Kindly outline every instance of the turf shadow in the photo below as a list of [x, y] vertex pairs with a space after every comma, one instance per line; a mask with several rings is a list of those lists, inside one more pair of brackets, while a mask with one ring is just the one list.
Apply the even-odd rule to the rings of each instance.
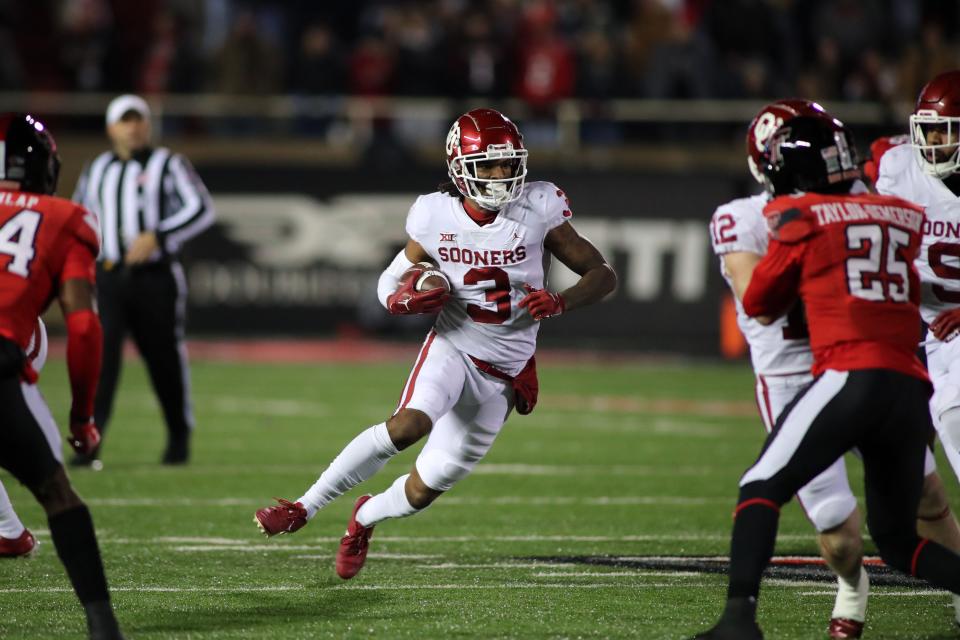
[[[346, 619], [356, 621], [356, 608], [368, 608], [384, 597], [375, 591], [364, 592], [361, 603], [355, 592], [339, 591], [327, 588], [340, 583], [339, 580], [306, 585], [302, 591], [286, 592], [260, 592], [252, 594], [225, 593], [217, 596], [216, 600], [190, 608], [183, 607], [183, 603], [172, 610], [168, 602], [156, 601], [154, 606], [145, 606], [142, 602], [133, 613], [134, 607], [124, 607], [130, 612], [127, 617], [135, 619], [124, 625], [124, 629], [132, 635], [152, 633], [167, 634], [242, 631], [249, 637], [269, 637], [276, 634], [279, 622], [296, 625], [316, 623], [320, 620]], [[139, 617], [150, 621], [138, 624], [134, 620]]]

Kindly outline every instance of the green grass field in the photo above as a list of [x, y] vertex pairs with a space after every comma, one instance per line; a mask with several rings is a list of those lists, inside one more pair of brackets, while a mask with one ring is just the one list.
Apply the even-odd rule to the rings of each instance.
[[[104, 471], [71, 471], [72, 479], [94, 515], [116, 609], [128, 638], [281, 638], [683, 638], [712, 624], [721, 609], [727, 580], [723, 574], [642, 569], [630, 564], [637, 557], [727, 555], [737, 478], [758, 452], [763, 433], [752, 407], [752, 377], [747, 365], [541, 365], [542, 400], [533, 416], [512, 416], [491, 452], [471, 476], [419, 516], [378, 525], [366, 568], [356, 579], [344, 583], [333, 572], [334, 552], [356, 495], [380, 491], [411, 467], [419, 446], [402, 453], [377, 476], [327, 508], [299, 533], [266, 541], [256, 530], [251, 515], [275, 496], [296, 499], [352, 436], [389, 415], [409, 369], [404, 364], [299, 366], [195, 362], [192, 370], [197, 424], [192, 464], [185, 468], [162, 468], [163, 427], [141, 365], [128, 362], [104, 454]], [[82, 613], [54, 551], [42, 512], [22, 486], [0, 472], [23, 519], [42, 541], [35, 558], [0, 562], [0, 638], [79, 638], [85, 630]], [[894, 586], [873, 588], [866, 638], [956, 638], [948, 594]], [[822, 638], [833, 600], [832, 583], [775, 579], [764, 584], [760, 618], [768, 638]], [[782, 519], [777, 554], [816, 554], [814, 537], [798, 506], [791, 502]], [[69, 393], [63, 361], [49, 363], [41, 385], [58, 420], [66, 417]], [[939, 460], [956, 507], [960, 492], [943, 459]], [[854, 459], [849, 464], [856, 492], [861, 493], [860, 468]]]

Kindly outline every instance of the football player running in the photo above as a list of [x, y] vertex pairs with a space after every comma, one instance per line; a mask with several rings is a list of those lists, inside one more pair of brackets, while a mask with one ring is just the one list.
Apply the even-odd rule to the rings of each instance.
[[817, 117], [796, 117], [773, 134], [764, 151], [763, 174], [767, 188], [776, 197], [763, 209], [772, 233], [767, 252], [755, 267], [743, 298], [743, 310], [753, 318], [773, 318], [787, 313], [799, 296], [805, 306], [814, 358], [814, 380], [784, 410], [756, 461], [741, 478], [732, 537], [727, 603], [718, 625], [695, 638], [707, 640], [750, 640], [764, 637], [755, 619], [762, 574], [773, 553], [781, 505], [848, 451], [856, 446], [863, 457], [868, 527], [884, 561], [890, 566], [960, 594], [960, 555], [919, 535], [916, 523], [932, 421], [927, 400], [932, 389], [925, 369], [915, 354], [919, 333], [919, 277], [912, 263], [920, 248], [924, 215], [921, 207], [896, 197], [851, 192], [860, 173], [851, 135], [838, 121]]
[[[926, 218], [921, 249], [915, 263], [921, 279], [920, 314], [929, 327], [924, 341], [928, 369], [934, 389], [931, 405], [933, 422], [955, 475], [960, 479], [960, 340], [954, 340], [960, 326], [960, 172], [960, 70], [939, 74], [920, 91], [914, 113], [909, 117], [910, 135], [878, 139], [871, 146], [871, 157], [863, 169], [878, 193], [897, 196], [925, 207]], [[921, 507], [920, 533], [960, 553], [960, 527], [951, 511], [939, 478], [934, 476], [933, 494], [939, 499]], [[954, 596], [955, 619], [960, 626], [960, 597]]]
[[871, 146], [872, 159], [865, 164], [865, 171], [879, 193], [898, 196], [926, 207], [927, 221], [924, 228], [924, 241], [917, 263], [922, 282], [921, 314], [929, 327], [925, 342], [928, 367], [935, 389], [932, 405], [936, 425], [948, 459], [956, 474], [960, 479], [960, 341], [953, 339], [960, 327], [960, 173], [960, 71], [950, 71], [937, 76], [920, 91], [914, 112], [909, 119], [909, 135], [878, 139]]
[[100, 442], [92, 416], [95, 391], [100, 367], [102, 332], [95, 305], [94, 278], [99, 242], [96, 220], [86, 209], [54, 195], [60, 163], [53, 138], [40, 121], [26, 114], [4, 114], [0, 116], [0, 326], [0, 398], [5, 408], [4, 423], [0, 433], [0, 465], [27, 487], [44, 508], [54, 546], [86, 614], [90, 639], [123, 640], [113, 609], [90, 512], [74, 490], [63, 468], [60, 436], [50, 411], [36, 386], [37, 374], [27, 353], [39, 317], [54, 299], [58, 299], [67, 327], [67, 366], [71, 385], [70, 444], [78, 452], [88, 453]]
[[[519, 130], [508, 118], [493, 109], [475, 109], [455, 119], [446, 139], [447, 169], [452, 182], [416, 200], [406, 218], [407, 244], [379, 278], [378, 299], [393, 314], [439, 313], [404, 388], [397, 408], [386, 421], [368, 428], [350, 442], [301, 498], [258, 510], [254, 521], [267, 536], [297, 531], [334, 499], [378, 472], [394, 455], [428, 436], [413, 468], [379, 496], [362, 495], [355, 504], [337, 554], [336, 571], [344, 580], [353, 577], [363, 566], [374, 526], [383, 520], [417, 514], [470, 473], [479, 460], [486, 454], [513, 408], [528, 414], [536, 403], [537, 383], [534, 354], [539, 321], [599, 301], [616, 287], [616, 274], [596, 248], [572, 227], [569, 201], [561, 190], [549, 182], [526, 182], [527, 156]], [[448, 277], [452, 289], [415, 290], [413, 278], [400, 277], [415, 264], [430, 261]], [[549, 253], [582, 277], [576, 284], [560, 293], [546, 290]]]
[[[710, 229], [713, 248], [720, 259], [721, 271], [735, 297], [738, 324], [750, 347], [752, 364], [756, 375], [756, 398], [764, 426], [769, 434], [783, 410], [813, 379], [810, 370], [813, 360], [803, 308], [798, 304], [780, 318], [753, 319], [745, 314], [741, 301], [755, 267], [767, 250], [769, 235], [762, 209], [772, 197], [765, 192], [754, 196], [734, 200], [717, 208], [711, 220]], [[838, 590], [828, 629], [832, 638], [856, 638], [862, 635], [870, 582], [862, 564], [861, 515], [849, 485], [844, 459], [840, 458], [797, 493], [798, 500], [817, 532], [821, 555], [838, 577]], [[804, 99], [785, 99], [767, 105], [758, 112], [749, 125], [746, 140], [748, 165], [754, 178], [762, 184], [761, 164], [764, 145], [775, 130], [799, 116], [833, 119], [819, 104]], [[925, 480], [918, 521], [923, 534], [951, 548], [960, 533], [954, 518], [949, 517], [949, 506], [931, 454], [925, 460]], [[863, 193], [866, 189], [861, 181], [852, 182], [852, 191]]]

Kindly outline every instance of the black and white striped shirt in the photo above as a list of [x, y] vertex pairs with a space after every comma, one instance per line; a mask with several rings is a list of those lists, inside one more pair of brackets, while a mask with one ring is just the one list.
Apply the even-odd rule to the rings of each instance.
[[149, 258], [152, 262], [176, 255], [183, 244], [214, 223], [214, 208], [208, 191], [188, 161], [181, 155], [162, 147], [140, 150], [129, 160], [123, 161], [112, 151], [101, 153], [83, 169], [72, 199], [98, 215], [101, 232], [101, 251], [98, 260], [120, 263], [127, 250], [137, 236], [144, 232], [155, 231], [161, 248]]

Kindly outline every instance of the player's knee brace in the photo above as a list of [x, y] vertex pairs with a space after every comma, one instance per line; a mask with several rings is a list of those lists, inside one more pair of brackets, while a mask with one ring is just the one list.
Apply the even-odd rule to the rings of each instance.
[[809, 502], [801, 498], [802, 504], [818, 532], [824, 532], [837, 528], [846, 521], [857, 507], [856, 499], [851, 495], [845, 495]]
[[437, 491], [448, 491], [459, 481], [468, 475], [474, 466], [468, 463], [444, 450], [438, 449], [429, 449], [423, 451], [417, 459], [416, 464], [417, 471], [426, 486]]

